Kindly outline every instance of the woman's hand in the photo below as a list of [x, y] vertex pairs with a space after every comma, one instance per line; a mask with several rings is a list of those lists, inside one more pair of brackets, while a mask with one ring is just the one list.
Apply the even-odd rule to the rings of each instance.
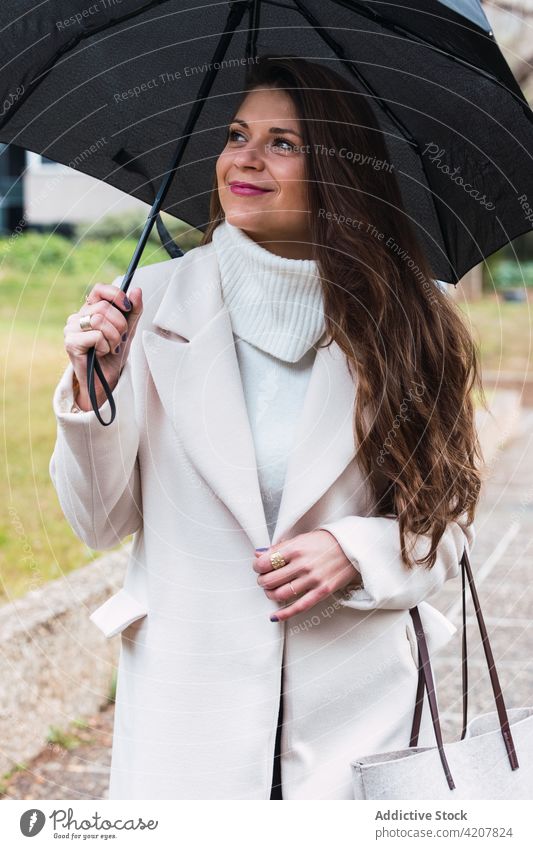
[[[268, 598], [288, 605], [277, 611], [275, 621], [283, 621], [294, 615], [310, 609], [331, 593], [349, 585], [360, 586], [362, 582], [360, 573], [344, 553], [334, 536], [324, 528], [307, 533], [298, 535], [288, 541], [284, 539], [254, 557], [253, 569], [259, 573], [257, 581], [264, 590]], [[269, 556], [278, 550], [286, 562], [285, 566], [273, 569]]]
[[[69, 316], [64, 329], [65, 348], [73, 366], [78, 385], [74, 380], [75, 386], [74, 399], [83, 410], [91, 410], [92, 406], [87, 390], [87, 351], [95, 346], [96, 355], [110, 389], [114, 389], [127, 359], [138, 319], [143, 311], [142, 291], [140, 287], [133, 289], [128, 298], [124, 292], [114, 285], [96, 284], [88, 295], [85, 305], [76, 313]], [[95, 390], [100, 406], [106, 399], [104, 391], [96, 375]], [[80, 319], [87, 315], [91, 315], [92, 330], [80, 330]], [[121, 310], [127, 312], [125, 317]]]

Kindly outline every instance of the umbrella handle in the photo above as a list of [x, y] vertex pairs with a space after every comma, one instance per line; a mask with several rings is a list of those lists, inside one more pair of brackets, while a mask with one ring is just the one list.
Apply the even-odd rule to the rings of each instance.
[[[88, 392], [94, 412], [102, 425], [107, 426], [114, 421], [116, 413], [116, 407], [111, 390], [106, 380], [99, 362], [96, 356], [96, 348], [94, 347], [87, 351], [87, 384]], [[99, 413], [98, 402], [95, 389], [95, 372], [97, 373], [109, 403], [111, 411], [111, 417], [109, 421], [105, 422]]]

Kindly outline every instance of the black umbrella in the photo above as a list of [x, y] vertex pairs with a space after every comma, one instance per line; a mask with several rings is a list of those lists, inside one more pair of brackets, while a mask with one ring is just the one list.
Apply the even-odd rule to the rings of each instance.
[[[113, 0], [36, 2], [32, 0], [4, 0], [0, 10], [2, 59], [0, 141], [18, 145], [96, 177], [153, 206], [120, 287], [126, 292], [154, 223], [171, 257], [183, 254], [164, 229], [159, 214], [161, 209], [203, 231], [207, 227], [215, 156], [224, 146], [228, 116], [240, 101], [246, 64], [263, 53], [299, 55], [329, 65], [367, 93], [382, 128], [406, 207], [436, 279], [455, 284], [474, 265], [531, 227], [533, 196], [533, 114], [500, 51], [478, 0], [406, 0], [402, 3], [344, 0], [242, 0], [201, 4], [196, 0]], [[110, 424], [116, 415], [114, 402], [93, 350], [88, 353], [88, 384], [94, 411], [102, 424]], [[95, 370], [110, 402], [111, 420], [105, 423], [99, 415], [94, 384]]]

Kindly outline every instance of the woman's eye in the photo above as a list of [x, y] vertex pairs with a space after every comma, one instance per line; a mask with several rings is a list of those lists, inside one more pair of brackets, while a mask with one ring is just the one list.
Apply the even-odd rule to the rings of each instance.
[[284, 143], [285, 144], [289, 147], [285, 149], [294, 150], [294, 146], [289, 140], [279, 137], [274, 140], [274, 144], [278, 142]]
[[[294, 150], [294, 145], [290, 141], [286, 139], [281, 137], [276, 137], [272, 143], [272, 146], [279, 144], [277, 143], [279, 142], [288, 146], [282, 149], [286, 151]], [[240, 136], [244, 135], [239, 131], [235, 130], [230, 130], [228, 136], [228, 141], [232, 141], [235, 140], [235, 136]]]

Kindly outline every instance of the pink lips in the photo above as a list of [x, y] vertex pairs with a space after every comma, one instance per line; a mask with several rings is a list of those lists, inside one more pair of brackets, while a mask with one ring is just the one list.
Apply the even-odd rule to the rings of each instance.
[[268, 193], [270, 190], [258, 188], [249, 184], [238, 183], [230, 184], [230, 188], [233, 193], [243, 196], [260, 195]]

